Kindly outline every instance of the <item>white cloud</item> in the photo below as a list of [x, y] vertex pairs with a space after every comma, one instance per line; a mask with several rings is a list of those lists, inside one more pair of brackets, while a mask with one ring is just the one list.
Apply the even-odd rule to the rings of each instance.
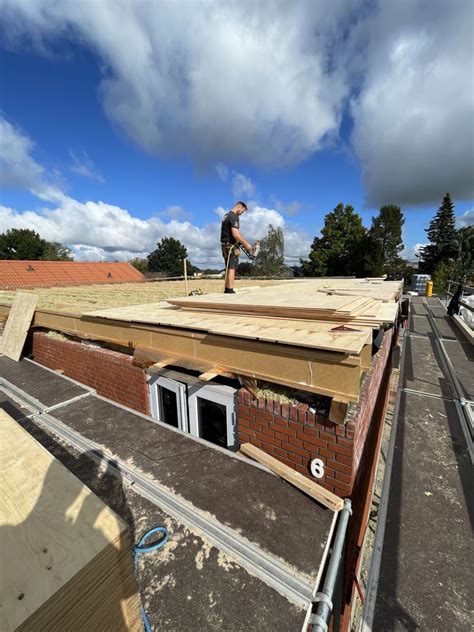
[[410, 262], [419, 262], [419, 258], [416, 256], [420, 254], [421, 248], [427, 244], [425, 243], [418, 243], [412, 246], [407, 246], [401, 251], [400, 256], [403, 259]]
[[104, 178], [97, 170], [93, 162], [84, 150], [79, 155], [69, 149], [69, 154], [72, 160], [70, 168], [71, 171], [77, 174], [101, 183], [105, 182]]
[[325, 144], [327, 137], [337, 133], [341, 114], [341, 104], [348, 92], [344, 73], [336, 72], [334, 56], [338, 48], [344, 46], [344, 31], [362, 0], [336, 1], [330, 4], [276, 0], [272, 2], [212, 2], [197, 0], [186, 4], [186, 12], [180, 3], [102, 0], [98, 2], [53, 2], [49, 0], [3, 0], [4, 37], [11, 46], [34, 45], [41, 51], [61, 36], [75, 37], [90, 47], [100, 57], [103, 76], [100, 86], [100, 94], [106, 114], [145, 150], [160, 155], [187, 154], [200, 165], [249, 161], [259, 165], [289, 165], [307, 157]]
[[36, 189], [40, 183], [42, 183], [45, 176], [44, 169], [29, 155], [34, 151], [35, 146], [31, 139], [15, 127], [0, 114], [0, 186], [24, 189]]
[[467, 210], [464, 214], [458, 217], [457, 216], [456, 222], [457, 228], [467, 227], [472, 226], [474, 225], [474, 208], [470, 208], [472, 209]]
[[[127, 260], [135, 256], [144, 257], [155, 248], [157, 242], [164, 237], [174, 237], [186, 246], [192, 263], [200, 267], [223, 265], [220, 250], [220, 221], [212, 222], [204, 226], [197, 226], [186, 220], [188, 213], [179, 206], [171, 206], [152, 218], [142, 219], [132, 216], [127, 209], [101, 201], [81, 202], [67, 195], [57, 187], [49, 184], [47, 171], [30, 156], [35, 144], [24, 134], [4, 120], [0, 120], [8, 134], [8, 148], [12, 150], [3, 155], [2, 165], [9, 185], [17, 182], [40, 199], [55, 204], [55, 208], [45, 208], [20, 212], [10, 207], [0, 206], [0, 234], [11, 228], [22, 228], [33, 229], [48, 241], [60, 242], [69, 246], [78, 260]], [[253, 205], [243, 217], [241, 226], [244, 234], [249, 240], [254, 241], [265, 236], [269, 224], [282, 227], [291, 247], [291, 258], [302, 249], [307, 241], [307, 235], [296, 230], [287, 229], [284, 218], [275, 210]], [[215, 210], [220, 220], [226, 210], [219, 208]], [[166, 222], [163, 217], [170, 218]]]
[[226, 182], [228, 178], [229, 173], [229, 169], [226, 165], [222, 163], [218, 163], [215, 167], [217, 173], [220, 179], [224, 182]]
[[272, 200], [274, 204], [277, 211], [285, 214], [289, 216], [295, 216], [302, 210], [303, 204], [295, 200], [295, 201], [284, 203], [277, 197], [273, 196]]
[[357, 154], [361, 161], [368, 204], [375, 206], [388, 203], [407, 205], [437, 202], [448, 190], [454, 199], [470, 199], [474, 194], [474, 179], [471, 174], [474, 157], [474, 95], [472, 43], [472, 4], [471, 0], [441, 1], [412, 0], [408, 2], [378, 2], [378, 8], [359, 29], [358, 38], [368, 41], [362, 69], [363, 76], [361, 93], [351, 102], [354, 125], [353, 142]]
[[255, 195], [256, 191], [256, 187], [252, 180], [243, 174], [233, 171], [232, 186], [232, 190], [235, 201], [236, 200], [244, 197], [248, 199]]

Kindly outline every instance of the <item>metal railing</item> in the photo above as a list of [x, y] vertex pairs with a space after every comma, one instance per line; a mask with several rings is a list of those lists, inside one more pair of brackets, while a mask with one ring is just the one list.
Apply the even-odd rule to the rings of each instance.
[[[462, 284], [462, 289], [461, 298], [458, 303], [463, 307], [464, 307], [471, 311], [474, 311], [474, 307], [462, 300], [467, 296], [470, 296], [474, 294], [474, 287]], [[448, 285], [446, 293], [449, 297], [452, 297], [458, 288], [460, 283], [457, 281], [448, 280]], [[454, 291], [451, 291], [451, 289], [454, 285]]]

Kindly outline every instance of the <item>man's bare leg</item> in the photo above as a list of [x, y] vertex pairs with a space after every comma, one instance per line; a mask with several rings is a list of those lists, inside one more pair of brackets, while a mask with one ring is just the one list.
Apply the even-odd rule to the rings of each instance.
[[229, 269], [227, 273], [227, 277], [225, 287], [225, 289], [233, 289], [234, 285], [235, 277], [235, 269]]

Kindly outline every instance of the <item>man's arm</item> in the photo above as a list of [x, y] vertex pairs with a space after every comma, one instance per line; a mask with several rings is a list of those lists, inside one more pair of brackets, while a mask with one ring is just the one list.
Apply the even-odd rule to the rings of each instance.
[[240, 233], [238, 228], [232, 227], [231, 229], [232, 235], [235, 239], [235, 240], [243, 245], [247, 250], [252, 251], [252, 245], [244, 239], [242, 235]]

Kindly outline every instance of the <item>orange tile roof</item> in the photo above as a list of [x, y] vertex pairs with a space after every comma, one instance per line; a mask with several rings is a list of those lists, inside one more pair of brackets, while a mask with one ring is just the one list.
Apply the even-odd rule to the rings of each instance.
[[85, 262], [6, 260], [0, 260], [0, 289], [7, 290], [19, 288], [28, 288], [101, 284], [142, 282], [146, 279], [138, 270], [128, 263], [114, 262]]

